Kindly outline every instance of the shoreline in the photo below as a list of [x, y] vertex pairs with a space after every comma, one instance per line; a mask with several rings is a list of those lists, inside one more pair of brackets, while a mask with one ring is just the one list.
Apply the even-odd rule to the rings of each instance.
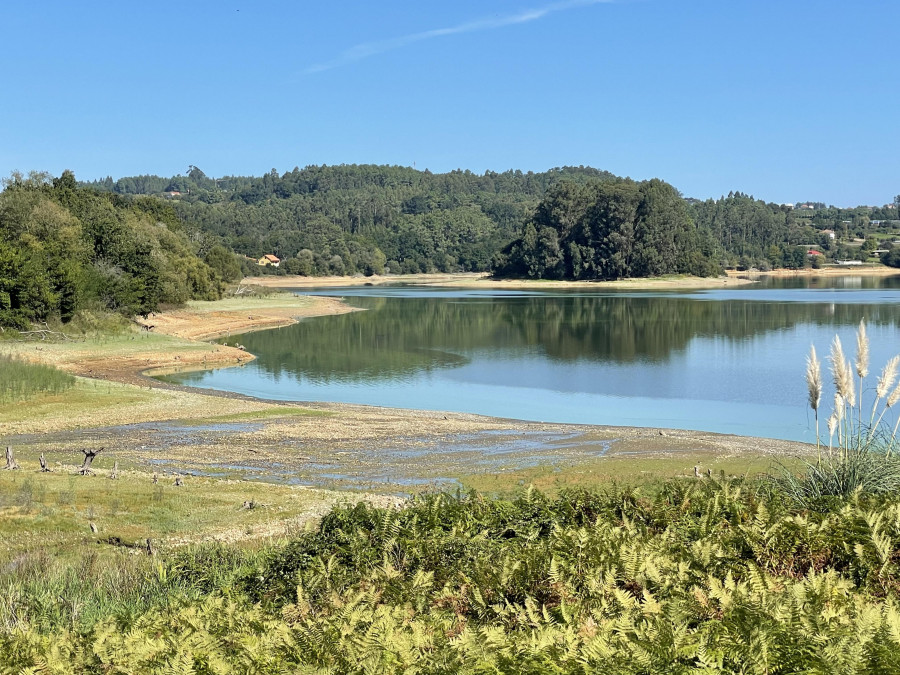
[[[469, 438], [502, 438], [513, 449], [522, 435], [555, 432], [576, 439], [554, 447], [565, 454], [565, 461], [606, 462], [608, 457], [641, 473], [642, 462], [665, 460], [681, 474], [698, 461], [719, 461], [723, 458], [798, 455], [810, 452], [806, 443], [694, 431], [645, 427], [544, 423], [471, 414], [366, 406], [344, 403], [270, 401], [238, 394], [170, 384], [151, 378], [149, 372], [203, 369], [240, 365], [256, 358], [239, 348], [201, 341], [219, 336], [292, 324], [301, 319], [355, 311], [337, 298], [281, 294], [199, 303], [148, 317], [146, 324], [154, 328], [74, 343], [0, 343], [0, 351], [56, 366], [80, 377], [73, 392], [4, 406], [0, 434], [6, 443], [24, 443], [25, 459], [39, 448], [62, 458], [86, 441], [116, 433], [117, 454], [139, 464], [148, 461], [142, 450], [155, 435], [136, 431], [135, 425], [198, 424], [201, 429], [243, 419], [255, 427], [252, 433], [239, 430], [232, 435], [191, 441], [151, 460], [171, 462], [173, 468], [228, 464], [235, 454], [256, 461], [259, 454], [272, 460], [266, 466], [287, 466], [298, 460], [287, 447], [303, 447], [303, 458], [314, 454], [327, 464], [331, 459], [368, 448], [400, 449], [462, 443]], [[474, 467], [445, 460], [458, 475]], [[276, 474], [260, 466], [261, 473], [276, 481]], [[427, 475], [432, 468], [419, 462], [419, 470]]]
[[900, 276], [900, 267], [868, 266], [836, 266], [817, 269], [807, 268], [798, 270], [780, 269], [767, 271], [727, 270], [724, 275], [717, 277], [667, 276], [663, 277], [598, 281], [540, 280], [518, 279], [493, 279], [486, 273], [444, 273], [430, 274], [321, 277], [277, 276], [245, 277], [241, 283], [247, 286], [257, 286], [270, 289], [294, 289], [354, 287], [402, 284], [454, 288], [501, 290], [507, 289], [556, 290], [669, 290], [701, 290], [754, 284], [764, 277], [782, 278], [849, 277], [881, 277]]
[[748, 278], [756, 280], [762, 277], [790, 278], [841, 277], [858, 277], [862, 276], [877, 277], [900, 276], [900, 268], [894, 268], [881, 265], [879, 266], [833, 266], [816, 269], [808, 268], [795, 270], [783, 269], [778, 269], [767, 271], [747, 271], [727, 270], [726, 274], [730, 277], [737, 278]]
[[607, 281], [531, 280], [525, 279], [493, 279], [486, 273], [455, 273], [451, 274], [418, 274], [406, 275], [322, 277], [285, 276], [246, 277], [241, 283], [250, 286], [278, 289], [295, 289], [404, 284], [454, 288], [502, 290], [509, 289], [558, 290], [572, 289], [617, 290], [651, 290], [708, 289], [753, 284], [756, 280], [740, 276], [724, 276], [707, 278], [686, 276], [673, 276], [639, 279], [626, 279]]

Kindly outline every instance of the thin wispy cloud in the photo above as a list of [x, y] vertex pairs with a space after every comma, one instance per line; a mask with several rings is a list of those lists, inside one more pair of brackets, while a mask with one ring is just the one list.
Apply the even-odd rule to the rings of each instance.
[[346, 50], [332, 60], [310, 66], [304, 71], [308, 74], [330, 70], [372, 57], [376, 55], [402, 48], [411, 44], [447, 36], [490, 30], [537, 21], [551, 14], [586, 6], [613, 2], [616, 0], [564, 0], [540, 7], [526, 10], [517, 13], [476, 20], [449, 27], [434, 29], [386, 40], [358, 44]]

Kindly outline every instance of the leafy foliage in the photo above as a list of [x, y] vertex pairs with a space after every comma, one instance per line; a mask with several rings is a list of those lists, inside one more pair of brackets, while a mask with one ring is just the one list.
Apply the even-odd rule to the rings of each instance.
[[[343, 165], [296, 168], [279, 176], [275, 169], [260, 177], [229, 177], [213, 180], [193, 166], [186, 175], [166, 179], [150, 176], [99, 181], [90, 185], [119, 194], [153, 194], [169, 196], [178, 191], [170, 203], [185, 222], [193, 223], [227, 248], [254, 259], [271, 252], [283, 260], [278, 273], [310, 275], [443, 272], [488, 270], [492, 256], [515, 236], [516, 231], [551, 185], [562, 179], [579, 182], [612, 175], [589, 167], [565, 167], [540, 173], [518, 171], [475, 173], [459, 170], [441, 174], [395, 166]], [[247, 265], [245, 273], [261, 273], [255, 265]]]
[[494, 273], [499, 276], [517, 276], [557, 279], [616, 279], [626, 277], [645, 277], [681, 273], [709, 276], [720, 271], [718, 266], [710, 260], [711, 245], [695, 227], [689, 217], [686, 203], [672, 186], [655, 179], [639, 183], [629, 180], [592, 181], [581, 185], [564, 182], [552, 189], [538, 207], [532, 220], [525, 224], [520, 238], [505, 248], [494, 260]]
[[78, 187], [70, 171], [55, 179], [39, 173], [26, 177], [14, 173], [0, 196], [0, 325], [23, 328], [31, 322], [57, 318], [68, 323], [80, 310], [97, 309], [130, 315], [154, 312], [161, 303], [181, 303], [189, 299], [216, 299], [222, 294], [223, 254], [209, 251], [218, 273], [197, 257], [198, 252], [171, 206], [152, 198], [128, 199]]
[[[798, 511], [776, 495], [762, 498], [751, 485], [733, 481], [678, 480], [652, 488], [570, 492], [552, 500], [531, 490], [514, 501], [488, 500], [476, 495], [424, 495], [400, 511], [360, 505], [335, 508], [318, 528], [269, 553], [253, 569], [243, 557], [183, 556], [155, 574], [174, 589], [198, 578], [195, 598], [174, 594], [165, 605], [136, 614], [115, 614], [79, 631], [61, 625], [49, 633], [23, 624], [0, 634], [0, 653], [7, 669], [44, 668], [52, 672], [99, 670], [111, 672], [568, 673], [652, 673], [892, 672], [900, 668], [900, 614], [895, 599], [900, 579], [900, 502], [894, 497], [839, 500], [820, 512]], [[240, 573], [210, 570], [218, 565]]]

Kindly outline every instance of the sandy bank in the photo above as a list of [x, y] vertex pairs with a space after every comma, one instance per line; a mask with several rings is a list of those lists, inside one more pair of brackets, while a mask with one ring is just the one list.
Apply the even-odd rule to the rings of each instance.
[[184, 308], [152, 314], [131, 332], [60, 342], [0, 342], [0, 353], [12, 353], [29, 361], [49, 364], [78, 376], [146, 387], [160, 385], [142, 374], [148, 371], [193, 370], [239, 365], [256, 358], [239, 348], [205, 342], [218, 337], [290, 325], [304, 318], [345, 313], [356, 310], [334, 298], [297, 296], [288, 292], [263, 296], [245, 296], [210, 302], [191, 301]]
[[721, 288], [754, 283], [746, 274], [709, 278], [676, 276], [642, 279], [626, 279], [611, 281], [562, 281], [507, 279], [494, 279], [483, 273], [466, 273], [462, 274], [418, 274], [414, 275], [319, 277], [280, 276], [276, 277], [247, 277], [243, 283], [273, 288], [301, 288], [397, 284], [413, 284], [446, 287], [501, 290], [508, 289], [558, 290], [577, 289], [606, 290], [668, 290]]
[[880, 265], [864, 266], [841, 266], [825, 267], [818, 269], [802, 269], [798, 270], [778, 269], [765, 272], [754, 272], [730, 270], [727, 273], [730, 278], [743, 278], [758, 279], [762, 277], [790, 278], [839, 277], [857, 277], [861, 276], [878, 277], [900, 276], [900, 269]]
[[278, 327], [292, 324], [303, 318], [340, 314], [356, 310], [334, 298], [318, 297], [301, 297], [286, 292], [268, 296], [248, 296], [232, 298], [211, 302], [190, 301], [185, 308], [154, 314], [141, 322], [144, 326], [158, 333], [191, 340], [209, 340], [228, 335]]

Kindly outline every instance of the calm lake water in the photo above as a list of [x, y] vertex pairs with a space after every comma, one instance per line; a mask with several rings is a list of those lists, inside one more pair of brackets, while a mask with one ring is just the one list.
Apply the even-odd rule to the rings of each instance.
[[806, 403], [805, 358], [813, 343], [824, 363], [833, 336], [839, 333], [849, 356], [855, 354], [855, 328], [865, 318], [872, 344], [871, 387], [885, 361], [900, 350], [900, 277], [776, 281], [740, 288], [686, 292], [551, 292], [444, 289], [409, 286], [332, 288], [302, 293], [338, 296], [367, 311], [306, 320], [294, 326], [240, 336], [239, 340], [258, 359], [242, 367], [167, 376], [168, 381], [280, 400], [349, 402], [382, 406], [466, 412], [536, 421], [681, 428], [815, 442], [812, 417]]

